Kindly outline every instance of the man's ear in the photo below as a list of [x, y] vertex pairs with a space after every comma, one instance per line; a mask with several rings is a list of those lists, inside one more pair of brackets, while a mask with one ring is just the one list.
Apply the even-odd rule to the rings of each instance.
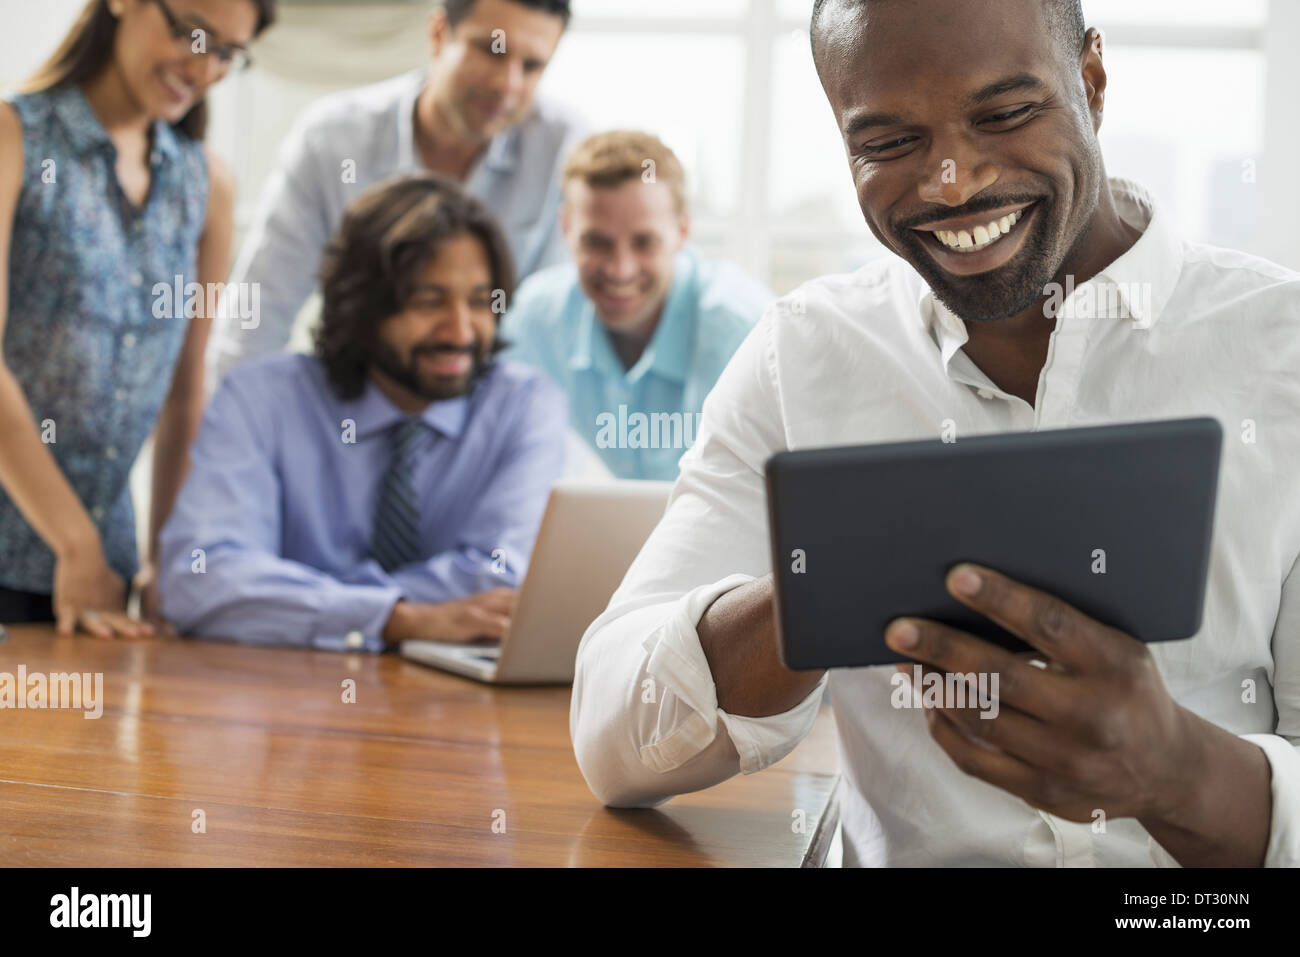
[[427, 30], [431, 56], [436, 59], [441, 53], [449, 38], [450, 30], [444, 6], [438, 5], [429, 15], [427, 23]]
[[691, 214], [688, 208], [681, 213], [679, 220], [680, 240], [684, 243], [688, 240], [692, 224]]
[[559, 224], [562, 235], [567, 239], [570, 232], [571, 222], [567, 202], [562, 201], [559, 208]]
[[1097, 28], [1089, 28], [1086, 33], [1084, 47], [1080, 55], [1080, 71], [1085, 87], [1089, 110], [1093, 118], [1094, 133], [1100, 130], [1104, 110], [1104, 97], [1107, 81], [1107, 77], [1103, 61], [1104, 37]]

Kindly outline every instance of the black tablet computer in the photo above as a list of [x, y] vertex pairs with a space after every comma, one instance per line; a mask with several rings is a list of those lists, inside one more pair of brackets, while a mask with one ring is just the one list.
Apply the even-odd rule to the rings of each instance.
[[1148, 642], [1192, 637], [1201, 624], [1217, 489], [1222, 428], [1215, 418], [1202, 417], [1101, 426], [783, 452], [772, 455], [765, 467], [778, 629], [784, 662], [792, 669], [871, 666], [907, 660], [883, 643], [887, 622], [902, 615], [934, 619], [1017, 651], [1030, 650], [1023, 641], [950, 597], [943, 584], [948, 569], [962, 561], [976, 562], [1059, 597], [1098, 620]]

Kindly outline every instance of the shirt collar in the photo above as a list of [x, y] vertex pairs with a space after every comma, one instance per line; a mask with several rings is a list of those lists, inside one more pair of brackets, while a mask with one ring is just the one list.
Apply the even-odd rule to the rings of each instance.
[[[397, 127], [398, 149], [398, 159], [407, 171], [416, 172], [423, 170], [423, 162], [418, 154], [414, 137], [415, 113], [416, 104], [427, 83], [428, 71], [423, 68], [410, 73], [410, 80], [398, 102]], [[512, 173], [517, 168], [521, 146], [520, 139], [520, 128], [532, 117], [531, 113], [519, 123], [492, 138], [483, 154], [470, 169], [465, 178], [465, 183], [469, 183], [482, 167], [499, 173]]]
[[1150, 328], [1163, 314], [1165, 307], [1173, 295], [1183, 264], [1182, 242], [1149, 191], [1135, 182], [1114, 177], [1110, 182], [1119, 214], [1127, 224], [1143, 230], [1142, 235], [1126, 252], [1107, 266], [1095, 278], [1115, 284], [1131, 318], [1139, 328]]
[[155, 162], [155, 156], [169, 162], [175, 162], [180, 157], [180, 146], [177, 132], [168, 124], [162, 121], [155, 121], [151, 161]]
[[964, 322], [946, 307], [923, 282], [918, 304], [923, 321], [926, 323], [932, 337], [940, 349], [942, 362], [946, 370], [953, 356], [970, 338]]
[[[356, 424], [356, 435], [359, 440], [385, 431], [411, 416], [393, 404], [368, 377], [361, 393], [357, 398], [340, 401], [340, 414], [342, 418], [351, 418]], [[431, 429], [448, 438], [458, 438], [463, 432], [469, 409], [469, 395], [432, 402], [420, 413], [420, 417]]]
[[514, 172], [519, 162], [520, 142], [520, 127], [527, 119], [492, 138], [485, 152], [468, 174], [467, 181], [473, 177], [480, 167], [497, 173], [508, 174]]
[[[70, 82], [52, 92], [53, 110], [63, 125], [73, 148], [83, 153], [106, 152], [116, 155], [116, 147], [79, 86]], [[153, 124], [152, 146], [150, 159], [151, 165], [157, 165], [161, 158], [172, 162], [179, 156], [180, 148], [176, 133], [168, 123], [156, 119]]]
[[609, 374], [625, 375], [632, 383], [652, 372], [660, 377], [680, 383], [686, 381], [691, 355], [695, 305], [694, 289], [699, 257], [691, 247], [684, 247], [674, 258], [674, 277], [656, 328], [643, 353], [633, 367], [625, 372], [589, 299], [584, 296], [570, 368], [585, 369], [600, 366]]
[[[1124, 309], [1136, 328], [1148, 329], [1159, 319], [1173, 293], [1182, 268], [1182, 244], [1165, 215], [1147, 189], [1133, 181], [1116, 177], [1109, 180], [1119, 216], [1128, 224], [1142, 230], [1142, 234], [1130, 248], [1077, 290], [1088, 284], [1114, 284]], [[919, 281], [918, 306], [922, 320], [939, 349], [946, 369], [953, 355], [969, 340], [965, 323], [935, 297], [925, 281]]]
[[68, 84], [52, 92], [53, 111], [64, 127], [71, 145], [80, 152], [87, 153], [108, 149], [115, 151], [112, 141], [98, 119], [81, 89], [75, 84]]

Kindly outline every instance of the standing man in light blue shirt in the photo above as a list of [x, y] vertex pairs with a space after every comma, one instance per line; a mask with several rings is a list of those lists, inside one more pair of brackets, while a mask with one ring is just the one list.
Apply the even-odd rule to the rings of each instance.
[[694, 442], [703, 401], [732, 355], [774, 297], [768, 289], [731, 263], [705, 260], [687, 244], [690, 227], [682, 164], [657, 137], [634, 131], [614, 131], [596, 135], [580, 143], [565, 164], [561, 227], [575, 262], [543, 270], [524, 283], [502, 327], [509, 357], [541, 368], [568, 392], [571, 428], [595, 450], [617, 478], [675, 480], [681, 455]]
[[542, 375], [523, 366], [495, 361], [497, 319], [514, 289], [508, 244], [485, 205], [445, 178], [426, 175], [398, 179], [369, 190], [350, 210], [324, 261], [322, 319], [313, 356], [295, 354], [261, 358], [230, 372], [211, 402], [192, 452], [192, 469], [161, 537], [160, 590], [164, 615], [184, 634], [249, 642], [377, 651], [405, 639], [467, 640], [503, 636], [553, 481], [562, 473], [565, 397]]
[[557, 105], [535, 96], [537, 85], [569, 22], [569, 0], [445, 0], [430, 15], [431, 66], [381, 83], [324, 97], [304, 112], [282, 144], [279, 160], [264, 189], [257, 214], [229, 282], [258, 308], [226, 308], [216, 324], [208, 359], [212, 384], [242, 360], [282, 350], [289, 340], [296, 317], [315, 287], [321, 256], [349, 204], [369, 186], [396, 175], [430, 171], [452, 178], [486, 203], [506, 232], [519, 278], [567, 258], [557, 219], [562, 158], [585, 131], [579, 119]]

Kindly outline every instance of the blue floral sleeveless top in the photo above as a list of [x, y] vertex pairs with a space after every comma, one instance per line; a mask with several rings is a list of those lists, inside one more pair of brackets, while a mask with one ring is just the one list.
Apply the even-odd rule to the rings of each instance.
[[[6, 96], [21, 122], [25, 166], [13, 224], [8, 270], [9, 300], [3, 343], [4, 360], [22, 387], [42, 437], [98, 529], [109, 565], [128, 580], [138, 568], [135, 520], [128, 482], [130, 468], [153, 428], [169, 387], [187, 327], [184, 306], [173, 303], [176, 289], [196, 280], [197, 247], [206, 219], [209, 174], [202, 145], [160, 120], [154, 125], [149, 194], [142, 209], [134, 206], [123, 193], [115, 173], [116, 149], [78, 86], [66, 86], [47, 91]], [[0, 487], [0, 586], [45, 594], [52, 592], [55, 557]]]

